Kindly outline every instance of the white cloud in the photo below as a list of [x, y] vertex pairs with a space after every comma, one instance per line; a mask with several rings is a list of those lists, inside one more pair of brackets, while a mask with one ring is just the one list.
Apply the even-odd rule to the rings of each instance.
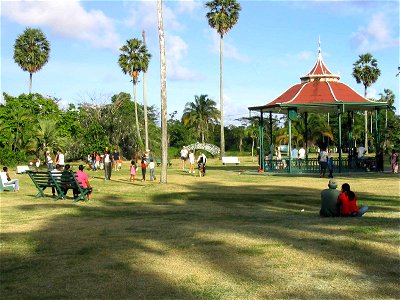
[[[140, 2], [133, 2], [131, 6], [128, 8], [130, 11], [129, 16], [124, 20], [124, 24], [129, 27], [137, 27], [145, 29], [150, 31], [158, 29], [157, 10], [157, 1], [142, 1]], [[185, 26], [179, 22], [177, 15], [173, 10], [164, 3], [163, 6], [163, 19], [164, 27], [170, 30], [182, 30]]]
[[[224, 36], [223, 45], [223, 56], [227, 58], [233, 59], [240, 62], [246, 63], [250, 61], [250, 58], [246, 55], [240, 53], [238, 49], [234, 45], [227, 41], [225, 37]], [[220, 45], [220, 37], [216, 30], [209, 28], [207, 31], [207, 35], [209, 35], [211, 30], [212, 39], [212, 43], [211, 50], [213, 53], [219, 53]]]
[[201, 7], [202, 6], [202, 2], [191, 0], [180, 0], [178, 3], [177, 8], [177, 12], [180, 13], [194, 13], [198, 11]]
[[370, 86], [367, 90], [367, 98], [370, 99], [378, 99], [381, 97], [378, 95], [378, 91], [375, 88], [371, 87]]
[[109, 18], [100, 10], [92, 10], [88, 11], [76, 0], [65, 1], [59, 0], [54, 1], [11, 1], [2, 3], [2, 15], [10, 20], [26, 26], [47, 26], [53, 35], [87, 41], [93, 46], [99, 48], [105, 48], [117, 50], [120, 43], [118, 35], [115, 29], [113, 20]]
[[180, 37], [175, 35], [167, 35], [165, 36], [166, 40], [166, 48], [167, 70], [167, 75], [169, 79], [174, 80], [198, 80], [203, 77], [195, 72], [194, 72], [187, 68], [182, 65], [182, 60], [187, 56], [188, 50], [188, 46], [184, 40]]
[[366, 27], [360, 26], [357, 32], [352, 33], [351, 39], [353, 43], [357, 46], [358, 50], [363, 51], [373, 51], [393, 47], [399, 45], [399, 39], [391, 36], [391, 31], [386, 16], [382, 13], [378, 13], [372, 16], [369, 24]]

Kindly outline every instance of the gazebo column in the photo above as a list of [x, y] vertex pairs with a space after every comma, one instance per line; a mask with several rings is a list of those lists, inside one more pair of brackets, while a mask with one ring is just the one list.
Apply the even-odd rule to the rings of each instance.
[[375, 149], [375, 153], [379, 153], [378, 152], [380, 148], [380, 142], [381, 138], [380, 133], [380, 126], [379, 109], [375, 109], [375, 140], [376, 144]]
[[343, 172], [342, 171], [342, 128], [341, 124], [342, 122], [341, 118], [342, 112], [339, 106], [338, 109], [338, 128], [339, 142], [338, 146], [339, 158], [339, 173]]
[[[273, 135], [272, 116], [272, 112], [270, 112], [269, 115], [269, 126], [270, 140], [269, 149], [269, 153], [271, 153], [271, 159], [273, 156], [273, 149], [274, 151], [273, 142]], [[273, 159], [269, 160], [269, 169], [272, 170], [272, 160]]]
[[259, 165], [261, 170], [265, 170], [265, 164], [264, 145], [264, 126], [263, 113], [264, 112], [260, 111], [260, 115], [259, 132], [259, 141], [260, 145], [259, 154]]
[[288, 170], [290, 174], [291, 172], [291, 160], [292, 162], [291, 155], [291, 141], [292, 137], [291, 132], [291, 117], [289, 115], [289, 110], [288, 112], [288, 149], [289, 163], [288, 167], [289, 166]]
[[347, 141], [348, 145], [348, 154], [350, 158], [351, 156], [351, 161], [348, 162], [348, 167], [352, 169], [353, 161], [355, 161], [355, 157], [352, 156], [354, 152], [353, 149], [353, 138], [352, 134], [353, 126], [353, 118], [354, 112], [350, 111], [348, 111], [348, 119], [347, 123], [348, 131]]
[[305, 125], [305, 152], [306, 164], [306, 168], [307, 170], [308, 162], [308, 113], [306, 112], [304, 113]]

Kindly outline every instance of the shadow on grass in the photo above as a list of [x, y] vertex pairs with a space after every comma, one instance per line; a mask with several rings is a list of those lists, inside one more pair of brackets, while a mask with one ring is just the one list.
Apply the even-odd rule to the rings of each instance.
[[[51, 215], [41, 227], [1, 235], [2, 243], [12, 245], [13, 253], [3, 246], [1, 261], [1, 295], [7, 298], [83, 298], [162, 299], [219, 299], [230, 298], [243, 299], [252, 295], [261, 298], [314, 298], [319, 294], [329, 298], [347, 298], [338, 286], [336, 292], [329, 291], [322, 294], [318, 286], [310, 285], [307, 289], [295, 291], [289, 289], [272, 292], [274, 286], [290, 285], [293, 280], [289, 264], [302, 263], [284, 255], [304, 252], [305, 256], [349, 266], [342, 276], [356, 282], [368, 282], [370, 296], [395, 297], [399, 292], [396, 283], [400, 274], [398, 268], [398, 257], [364, 242], [370, 240], [380, 242], [380, 237], [373, 235], [381, 230], [397, 231], [399, 224], [398, 219], [368, 216], [361, 218], [322, 218], [318, 216], [320, 191], [306, 187], [293, 189], [289, 186], [284, 187], [271, 185], [261, 187], [252, 185], [227, 186], [204, 182], [199, 185], [184, 184], [186, 192], [155, 193], [148, 202], [142, 198], [128, 197], [116, 194], [106, 195], [93, 202], [77, 204], [45, 202], [19, 205], [15, 207], [22, 212], [47, 212]], [[332, 280], [337, 275], [326, 272], [329, 268], [317, 266], [314, 270], [305, 269], [308, 277], [317, 280]], [[228, 285], [211, 282], [217, 278], [223, 283], [225, 277], [231, 278], [244, 292], [239, 291]], [[390, 207], [378, 208], [382, 211], [398, 204], [396, 197], [377, 199]], [[197, 267], [216, 274], [203, 277]], [[373, 194], [363, 193], [367, 200], [373, 202]], [[301, 270], [303, 266], [293, 266]]]

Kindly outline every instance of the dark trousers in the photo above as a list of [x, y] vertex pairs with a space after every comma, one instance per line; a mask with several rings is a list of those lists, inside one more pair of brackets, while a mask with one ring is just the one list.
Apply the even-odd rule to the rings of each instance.
[[104, 163], [105, 174], [105, 178], [106, 180], [110, 180], [111, 176], [112, 168], [112, 163], [110, 162], [106, 163]]

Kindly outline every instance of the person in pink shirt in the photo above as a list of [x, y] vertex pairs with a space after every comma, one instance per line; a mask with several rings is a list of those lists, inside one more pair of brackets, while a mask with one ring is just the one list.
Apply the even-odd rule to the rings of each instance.
[[[92, 189], [90, 185], [88, 175], [83, 171], [84, 167], [83, 165], [79, 165], [78, 170], [75, 175], [76, 175], [76, 178], [82, 188], [89, 189], [89, 192], [86, 194], [87, 200], [90, 200], [90, 195], [92, 191]], [[78, 193], [78, 190], [74, 190], [74, 197], [76, 197]]]

